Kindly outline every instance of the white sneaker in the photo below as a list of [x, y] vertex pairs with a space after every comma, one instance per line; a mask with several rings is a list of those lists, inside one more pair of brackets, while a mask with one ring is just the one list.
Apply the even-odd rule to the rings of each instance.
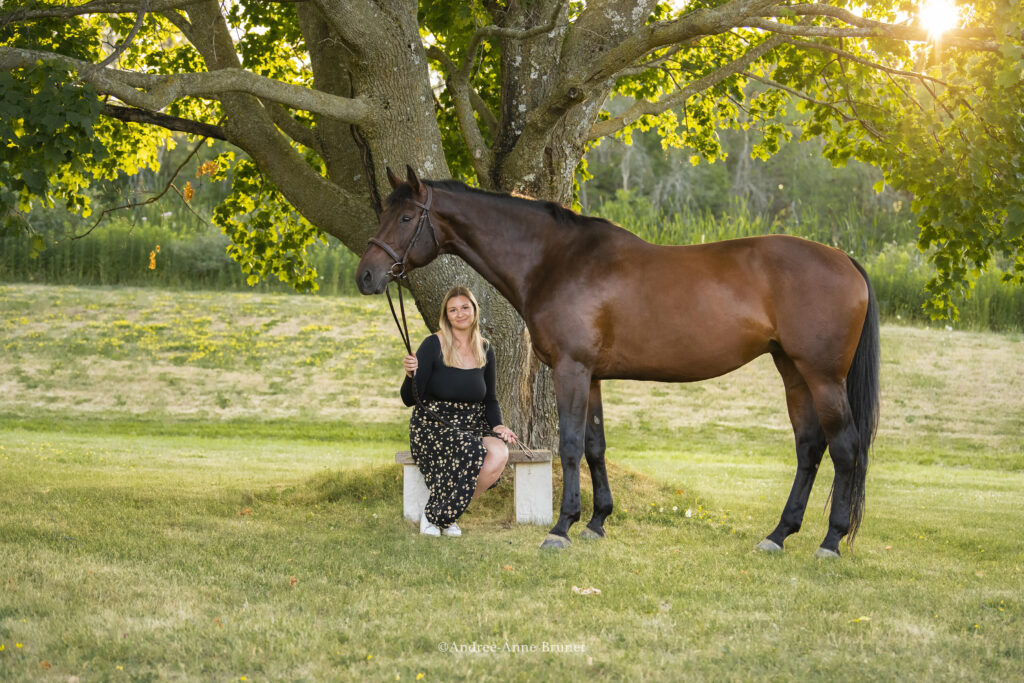
[[461, 529], [458, 527], [457, 523], [453, 522], [449, 527], [443, 529], [442, 533], [447, 536], [458, 537], [462, 535]]
[[420, 529], [420, 533], [425, 535], [439, 537], [441, 534], [441, 530], [435, 525], [429, 522], [425, 514], [421, 515]]

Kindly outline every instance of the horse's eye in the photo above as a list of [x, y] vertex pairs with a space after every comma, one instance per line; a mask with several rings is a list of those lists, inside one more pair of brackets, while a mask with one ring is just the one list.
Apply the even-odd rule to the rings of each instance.
[[409, 216], [401, 216], [399, 220], [400, 220], [401, 223], [406, 223], [411, 221], [411, 217]]

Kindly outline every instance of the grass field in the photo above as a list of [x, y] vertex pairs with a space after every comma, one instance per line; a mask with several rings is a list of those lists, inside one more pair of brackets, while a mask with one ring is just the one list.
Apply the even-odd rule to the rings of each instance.
[[466, 513], [462, 539], [420, 537], [401, 517], [401, 480], [391, 454], [405, 445], [407, 412], [396, 398], [401, 346], [382, 300], [0, 285], [0, 680], [278, 680], [795, 679], [1021, 679], [1024, 675], [1024, 398], [1024, 337], [883, 325], [883, 417], [868, 479], [867, 514], [856, 544], [838, 563], [811, 557], [827, 527], [822, 513], [832, 470], [825, 462], [803, 527], [782, 556], [755, 555], [751, 548], [774, 526], [791, 483], [794, 464], [780, 381], [765, 358], [725, 378], [694, 385], [606, 383], [606, 416], [616, 509], [601, 543], [576, 542], [567, 552], [538, 552], [545, 529], [512, 524], [511, 484], [505, 481]]

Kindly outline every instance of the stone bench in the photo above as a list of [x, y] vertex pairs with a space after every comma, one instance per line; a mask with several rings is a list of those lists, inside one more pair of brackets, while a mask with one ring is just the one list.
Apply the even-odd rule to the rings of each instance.
[[[510, 450], [507, 465], [514, 467], [514, 479], [516, 522], [548, 525], [553, 522], [552, 494], [552, 456], [549, 450], [534, 450], [532, 456], [520, 450]], [[395, 461], [403, 466], [403, 505], [405, 518], [418, 523], [429, 494], [422, 475], [413, 460], [410, 451], [400, 451], [395, 454]]]

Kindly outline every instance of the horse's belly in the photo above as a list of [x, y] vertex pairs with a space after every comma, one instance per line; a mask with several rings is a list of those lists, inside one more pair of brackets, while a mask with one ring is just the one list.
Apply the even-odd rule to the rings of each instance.
[[712, 330], [706, 330], [703, 337], [686, 334], [670, 337], [659, 335], [644, 335], [632, 340], [623, 341], [614, 347], [604, 349], [594, 368], [594, 375], [598, 378], [680, 382], [705, 380], [731, 372], [770, 350], [772, 342], [768, 334], [732, 331], [726, 334], [717, 334]]

